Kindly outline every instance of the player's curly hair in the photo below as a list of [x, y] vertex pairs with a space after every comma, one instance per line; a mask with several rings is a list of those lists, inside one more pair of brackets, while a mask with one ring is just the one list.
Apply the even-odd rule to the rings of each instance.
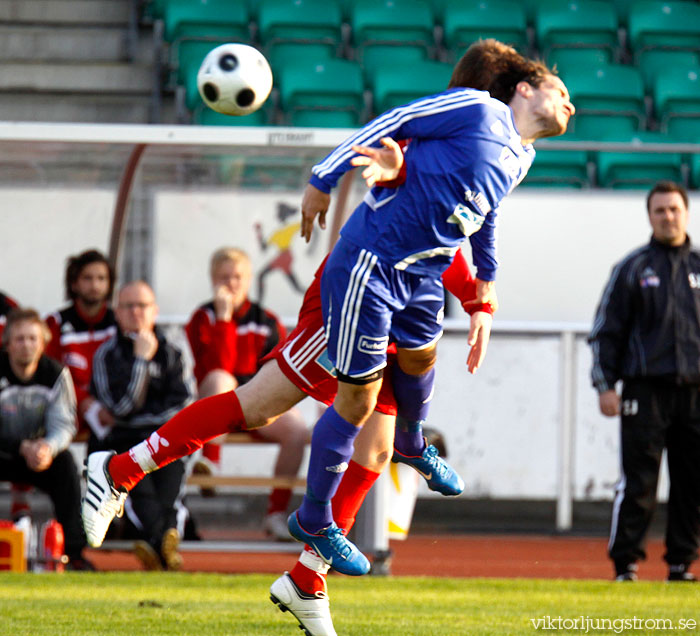
[[547, 67], [542, 61], [529, 59], [523, 56], [512, 47], [494, 39], [485, 39], [472, 44], [456, 64], [447, 88], [466, 87], [488, 91], [492, 97], [507, 104], [511, 101], [518, 83], [523, 80], [536, 88], [548, 76], [556, 75], [555, 71]]
[[67, 300], [75, 301], [77, 296], [73, 290], [73, 286], [77, 281], [83, 269], [88, 265], [95, 263], [102, 263], [106, 265], [108, 271], [109, 281], [109, 286], [107, 298], [111, 298], [116, 280], [114, 268], [106, 256], [97, 250], [91, 249], [68, 258], [65, 275], [65, 295]]

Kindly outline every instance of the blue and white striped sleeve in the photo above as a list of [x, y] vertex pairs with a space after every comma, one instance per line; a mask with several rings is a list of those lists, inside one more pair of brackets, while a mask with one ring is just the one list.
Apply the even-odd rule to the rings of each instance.
[[320, 190], [327, 193], [335, 186], [342, 175], [353, 167], [349, 162], [356, 154], [352, 149], [352, 145], [379, 146], [381, 138], [389, 136], [395, 139], [422, 138], [446, 138], [465, 125], [465, 115], [459, 111], [466, 107], [484, 103], [490, 99], [488, 93], [467, 89], [452, 89], [441, 93], [416, 100], [408, 104], [393, 108], [371, 121], [341, 144], [312, 169], [311, 184]]

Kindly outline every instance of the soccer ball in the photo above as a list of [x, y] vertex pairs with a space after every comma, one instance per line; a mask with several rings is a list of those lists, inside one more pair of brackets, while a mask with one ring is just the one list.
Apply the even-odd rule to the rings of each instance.
[[238, 116], [250, 114], [262, 106], [271, 91], [273, 79], [269, 64], [261, 52], [250, 46], [238, 43], [228, 43], [219, 46], [210, 51], [201, 64], [197, 77], [197, 84], [200, 95], [207, 106], [220, 113]]

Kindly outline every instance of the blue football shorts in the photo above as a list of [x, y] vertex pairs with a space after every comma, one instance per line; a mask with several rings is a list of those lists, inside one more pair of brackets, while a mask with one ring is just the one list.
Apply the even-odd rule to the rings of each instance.
[[321, 279], [321, 292], [329, 358], [339, 373], [354, 378], [361, 378], [380, 370], [386, 365], [387, 347], [391, 340], [400, 348], [417, 350], [429, 347], [442, 336], [442, 321], [444, 314], [444, 288], [441, 280], [401, 271], [379, 260], [376, 255], [341, 238], [331, 252]]

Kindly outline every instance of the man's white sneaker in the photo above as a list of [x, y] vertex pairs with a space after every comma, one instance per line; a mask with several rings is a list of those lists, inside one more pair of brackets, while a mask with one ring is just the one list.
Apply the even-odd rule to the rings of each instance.
[[86, 480], [86, 490], [81, 503], [81, 513], [83, 525], [88, 544], [92, 547], [100, 547], [111, 522], [115, 516], [121, 517], [125, 501], [128, 495], [126, 491], [117, 490], [107, 470], [107, 465], [111, 457], [117, 453], [113, 451], [103, 451], [90, 454], [86, 460], [83, 475]]
[[299, 622], [301, 628], [307, 636], [337, 636], [331, 617], [328, 597], [325, 592], [318, 592], [313, 596], [303, 593], [295, 584], [287, 572], [286, 572], [273, 583], [270, 589], [270, 600], [277, 605], [282, 612], [288, 611], [292, 613]]
[[294, 540], [289, 533], [287, 522], [287, 514], [283, 512], [275, 512], [266, 515], [263, 521], [263, 529], [266, 535], [270, 537], [274, 540], [288, 542]]

